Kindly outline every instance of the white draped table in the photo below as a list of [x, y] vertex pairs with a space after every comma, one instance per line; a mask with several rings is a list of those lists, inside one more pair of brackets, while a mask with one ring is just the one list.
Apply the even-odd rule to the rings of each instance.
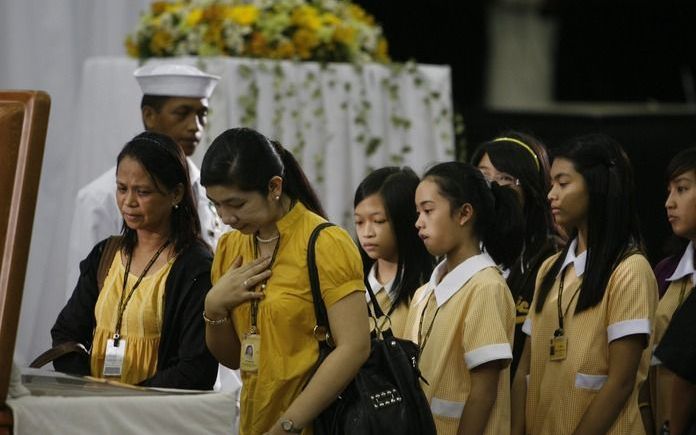
[[[408, 64], [390, 67], [378, 64], [369, 64], [359, 67], [348, 64], [326, 64], [234, 58], [186, 58], [150, 59], [154, 63], [188, 63], [222, 77], [211, 99], [206, 141], [193, 157], [200, 164], [206, 147], [216, 135], [229, 128], [244, 126], [255, 128], [294, 152], [320, 196], [331, 220], [350, 228], [352, 224], [352, 200], [355, 188], [369, 170], [388, 165], [409, 165], [419, 174], [431, 163], [452, 159], [454, 148], [451, 96], [450, 69], [446, 66]], [[74, 174], [78, 187], [85, 184], [113, 165], [119, 150], [130, 138], [142, 130], [139, 108], [141, 93], [132, 73], [139, 66], [136, 60], [119, 57], [99, 57], [90, 59], [84, 64], [75, 148], [78, 173]]]
[[13, 410], [13, 433], [20, 435], [51, 434], [55, 435], [128, 434], [227, 434], [236, 433], [236, 392], [198, 392], [183, 390], [134, 388], [105, 384], [103, 380], [92, 380], [88, 378], [76, 377], [50, 371], [22, 368], [21, 383], [19, 373], [13, 370], [13, 378], [10, 385], [10, 393], [6, 403]]
[[20, 435], [51, 434], [55, 435], [106, 434], [122, 435], [159, 434], [192, 434], [196, 433], [227, 434], [233, 433], [235, 424], [235, 392], [201, 394], [124, 397], [46, 397], [27, 396], [16, 399], [9, 399], [7, 403], [13, 411], [14, 433]]

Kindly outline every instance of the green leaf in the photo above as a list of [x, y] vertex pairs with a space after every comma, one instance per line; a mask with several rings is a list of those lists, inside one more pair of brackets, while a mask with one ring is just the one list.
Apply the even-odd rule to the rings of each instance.
[[365, 149], [366, 156], [370, 156], [374, 154], [378, 149], [382, 143], [382, 139], [379, 137], [374, 136], [370, 138], [370, 139], [366, 145], [366, 151]]

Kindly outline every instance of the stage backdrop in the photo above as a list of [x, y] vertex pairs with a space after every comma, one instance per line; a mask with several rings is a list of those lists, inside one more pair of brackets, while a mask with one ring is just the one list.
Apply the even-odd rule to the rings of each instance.
[[[150, 63], [184, 63], [194, 65], [221, 78], [211, 99], [206, 138], [192, 158], [199, 164], [208, 145], [218, 134], [229, 128], [243, 126], [254, 127], [271, 138], [278, 140], [297, 157], [319, 195], [330, 220], [352, 230], [352, 200], [355, 188], [370, 170], [387, 165], [408, 165], [418, 172], [430, 164], [452, 158], [454, 148], [449, 67], [411, 64], [391, 66], [372, 64], [358, 66], [337, 63], [322, 65], [311, 62], [270, 61], [223, 57], [209, 58], [186, 58], [151, 59]], [[135, 60], [122, 57], [99, 57], [86, 60], [79, 96], [79, 122], [75, 144], [78, 185], [84, 185], [115, 164], [115, 158], [123, 144], [142, 129], [139, 106], [142, 93], [132, 75], [138, 65]], [[79, 275], [74, 265], [66, 264], [68, 276], [65, 288], [70, 290]]]
[[[131, 74], [137, 63], [122, 57], [124, 36], [135, 29], [141, 11], [149, 7], [150, 0], [129, 2], [61, 0], [25, 0], [20, 2], [0, 2], [0, 66], [0, 89], [44, 89], [52, 96], [52, 111], [50, 120], [15, 355], [17, 364], [25, 364], [50, 345], [50, 328], [65, 300], [67, 266], [65, 256], [76, 191], [79, 187], [114, 164], [117, 149], [142, 129], [138, 112], [140, 93]], [[338, 204], [350, 204], [356, 178], [369, 167], [385, 162], [401, 161], [419, 171], [431, 161], [449, 158], [447, 151], [452, 145], [449, 123], [443, 122], [435, 144], [418, 125], [434, 124], [426, 110], [438, 110], [440, 119], [449, 118], [449, 68], [424, 67], [425, 74], [441, 84], [429, 95], [428, 86], [418, 74], [403, 76], [410, 84], [399, 84], [399, 72], [394, 70], [373, 71], [370, 67], [348, 73], [341, 66], [331, 73], [315, 65], [306, 68], [307, 75], [313, 68], [325, 88], [325, 101], [310, 100], [310, 106], [300, 108], [303, 121], [314, 125], [299, 132], [306, 140], [303, 153], [305, 166], [312, 175], [325, 174], [319, 185], [333, 219], [340, 223], [345, 222], [345, 213], [337, 208]], [[236, 103], [239, 96], [249, 96], [241, 103], [246, 109], [254, 99], [255, 80], [260, 91], [256, 98], [261, 115], [253, 122], [246, 116], [244, 122], [280, 139], [291, 149], [302, 143], [288, 125], [293, 116], [292, 98], [284, 98], [282, 131], [273, 129], [278, 111], [272, 110], [274, 98], [265, 97], [261, 88], [275, 83], [275, 68], [264, 72], [261, 68], [241, 71], [223, 61], [202, 66], [224, 75], [223, 81], [235, 84], [222, 86], [214, 96], [208, 139], [223, 129], [239, 125], [241, 113], [226, 107], [221, 102]], [[86, 61], [95, 56], [112, 56], [113, 66], [120, 63], [123, 67], [101, 76], [100, 85], [85, 95], [90, 65], [97, 67], [100, 58]], [[324, 118], [314, 111], [319, 101], [326, 107], [336, 105], [341, 116], [352, 117], [351, 128], [339, 131], [335, 137], [323, 136], [333, 115], [327, 107]], [[332, 164], [321, 169], [322, 159], [316, 160], [310, 139], [322, 136]], [[397, 92], [408, 100], [380, 99], [382, 81], [385, 77], [389, 96]], [[304, 76], [289, 76], [284, 86], [304, 81]], [[344, 74], [359, 78], [347, 89], [343, 80]], [[367, 147], [376, 151], [360, 161], [352, 152], [364, 157]], [[331, 186], [338, 186], [343, 196], [330, 195]], [[378, 144], [375, 139], [388, 130], [389, 138]], [[351, 145], [338, 145], [349, 137], [357, 138]], [[193, 158], [200, 163], [205, 145]], [[90, 98], [93, 104], [102, 96], [103, 105], [89, 106]], [[402, 87], [412, 87], [414, 92], [400, 93]], [[412, 120], [407, 116], [409, 108], [416, 108]], [[346, 97], [349, 101], [344, 112], [341, 105]], [[423, 148], [434, 157], [418, 154]], [[382, 118], [374, 116], [378, 112], [391, 114]], [[434, 101], [431, 109], [424, 108], [428, 101]], [[288, 64], [280, 69], [294, 69]]]

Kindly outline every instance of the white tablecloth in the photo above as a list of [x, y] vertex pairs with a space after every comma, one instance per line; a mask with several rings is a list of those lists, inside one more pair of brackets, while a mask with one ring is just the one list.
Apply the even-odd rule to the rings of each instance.
[[72, 397], [26, 396], [6, 401], [12, 410], [14, 423], [14, 434], [19, 435], [50, 434], [54, 435], [131, 434], [135, 435], [150, 434], [233, 434], [235, 423], [235, 393], [226, 393], [185, 394], [154, 396], [120, 397]]
[[27, 384], [21, 385], [19, 371], [13, 366], [10, 390], [6, 403], [12, 410], [15, 435], [50, 434], [54, 435], [131, 434], [230, 434], [237, 433], [237, 392], [192, 392], [181, 390], [151, 389], [132, 390], [118, 386], [106, 385], [100, 382], [50, 371], [26, 368], [22, 370], [22, 378]]
[[[369, 170], [388, 165], [409, 165], [418, 173], [434, 162], [453, 158], [454, 143], [452, 121], [450, 71], [448, 66], [410, 65], [394, 68], [372, 63], [359, 68], [347, 64], [329, 64], [280, 62], [235, 58], [189, 58], [150, 60], [155, 63], [174, 62], [194, 64], [206, 71], [222, 77], [211, 100], [207, 139], [201, 148], [206, 148], [215, 136], [226, 129], [243, 125], [255, 128], [282, 143], [296, 155], [317, 190], [331, 220], [350, 229], [352, 225], [352, 201], [354, 190]], [[82, 186], [113, 165], [119, 150], [129, 139], [142, 130], [139, 107], [141, 92], [132, 74], [138, 65], [135, 60], [119, 57], [91, 58], [84, 64], [76, 139], [77, 185]], [[199, 149], [192, 158], [199, 164], [205, 149]]]

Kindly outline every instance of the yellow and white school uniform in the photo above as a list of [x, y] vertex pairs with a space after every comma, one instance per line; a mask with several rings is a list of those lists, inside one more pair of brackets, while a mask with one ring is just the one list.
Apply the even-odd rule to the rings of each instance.
[[446, 261], [441, 262], [434, 270], [429, 283], [420, 288], [416, 293], [409, 311], [405, 337], [419, 344], [421, 351], [419, 366], [422, 375], [428, 383], [420, 382], [430, 404], [438, 435], [456, 434], [464, 407], [471, 391], [471, 370], [485, 363], [502, 359], [508, 364], [500, 373], [497, 391], [497, 398], [492, 410], [484, 433], [491, 435], [504, 435], [510, 432], [510, 418], [509, 363], [511, 359], [515, 317], [514, 303], [506, 283], [495, 263], [487, 254], [480, 254], [464, 261], [442, 278], [446, 270]]
[[[392, 292], [394, 279], [384, 284], [380, 283], [376, 276], [376, 262], [372, 267], [368, 275], [368, 282], [374, 294], [381, 309], [385, 315], [388, 314], [395, 300], [397, 295]], [[399, 338], [403, 338], [406, 321], [408, 316], [409, 308], [408, 304], [401, 304], [396, 306], [389, 316], [389, 322], [385, 323], [387, 327], [391, 323], [391, 330], [394, 335]], [[372, 306], [369, 293], [366, 292], [366, 298], [372, 310]]]
[[[667, 280], [671, 282], [658, 305], [655, 317], [654, 340], [653, 350], [657, 347], [665, 333], [674, 314], [684, 301], [691, 293], [696, 281], [696, 270], [694, 266], [694, 249], [693, 242], [690, 242], [686, 248], [675, 271]], [[671, 391], [674, 373], [663, 367], [658, 358], [653, 357], [651, 363], [650, 383], [653, 415], [656, 431], [660, 429], [665, 421], [669, 419], [669, 415], [671, 408]]]
[[[576, 256], [577, 239], [570, 246], [559, 273], [540, 313], [535, 310], [540, 283], [560, 254], [555, 255], [546, 260], [540, 269], [533, 303], [522, 330], [531, 337], [531, 359], [526, 402], [526, 433], [537, 435], [571, 434], [578, 425], [589, 406], [608, 378], [609, 360], [608, 346], [612, 341], [634, 334], [650, 335], [657, 301], [657, 283], [649, 263], [642, 254], [632, 254], [622, 260], [611, 274], [603, 299], [596, 305], [577, 314], [575, 312], [586, 261], [586, 252]], [[652, 347], [648, 345], [642, 355], [633, 391], [608, 433], [612, 435], [643, 434], [644, 430], [638, 407], [638, 390], [647, 375]], [[566, 268], [571, 268], [566, 273], [575, 275], [576, 279], [564, 286], [562, 301], [564, 316], [564, 335], [567, 339], [566, 358], [556, 361], [550, 360], [550, 341], [559, 325], [557, 304], [560, 280]]]

